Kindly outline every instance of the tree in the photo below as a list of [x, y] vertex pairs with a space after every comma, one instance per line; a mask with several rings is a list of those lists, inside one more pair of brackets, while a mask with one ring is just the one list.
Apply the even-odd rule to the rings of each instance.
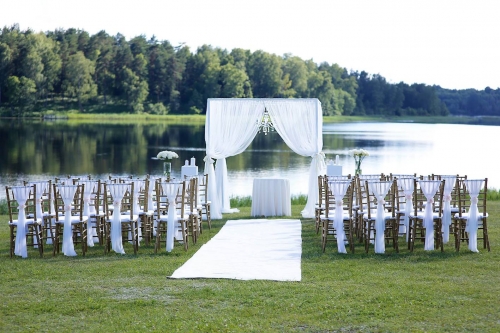
[[65, 78], [63, 82], [63, 89], [69, 96], [77, 98], [80, 112], [82, 109], [82, 103], [84, 103], [91, 98], [97, 96], [97, 87], [93, 79], [93, 75], [95, 71], [95, 66], [93, 62], [85, 58], [83, 52], [79, 51], [77, 53], [69, 57], [65, 73]]
[[20, 116], [24, 115], [25, 110], [31, 108], [35, 102], [35, 98], [36, 86], [34, 81], [28, 78], [24, 77], [11, 76], [7, 79], [6, 90], [9, 98], [8, 100], [11, 106], [12, 111], [13, 110], [17, 109], [17, 115]]
[[90, 52], [97, 55], [95, 63], [95, 81], [98, 85], [98, 90], [103, 96], [104, 104], [107, 105], [107, 97], [113, 90], [116, 76], [113, 70], [113, 63], [115, 55], [113, 46], [114, 42], [114, 38], [110, 36], [104, 31], [101, 31], [92, 36], [89, 42], [89, 46]]
[[144, 111], [143, 103], [147, 99], [148, 91], [147, 82], [143, 80], [129, 68], [124, 67], [123, 70], [123, 75], [122, 75], [124, 79], [123, 84], [123, 88], [126, 95], [129, 107], [136, 113], [140, 113]]
[[294, 56], [285, 55], [283, 66], [283, 72], [286, 76], [288, 74], [289, 79], [291, 82], [291, 88], [294, 90], [296, 97], [306, 97], [307, 93], [308, 73], [306, 65], [304, 61], [298, 57]]
[[9, 76], [10, 72], [10, 66], [12, 59], [12, 53], [10, 48], [7, 44], [0, 42], [0, 104], [1, 106], [2, 96], [2, 89], [4, 86], [6, 81]]
[[208, 98], [215, 98], [220, 96], [221, 83], [220, 80], [220, 71], [221, 69], [219, 55], [215, 49], [208, 45], [202, 45], [194, 55], [187, 60], [186, 67], [187, 74], [182, 83], [182, 92], [183, 96], [182, 101], [184, 105], [184, 112], [189, 113], [193, 106], [198, 110], [206, 110], [206, 102]]
[[283, 90], [282, 83], [283, 72], [281, 68], [282, 62], [281, 58], [273, 54], [270, 54], [260, 50], [259, 50], [250, 55], [247, 65], [247, 70], [252, 86], [253, 96], [261, 98], [269, 98], [278, 97]]
[[239, 69], [231, 63], [227, 63], [227, 64], [221, 67], [220, 76], [221, 88], [220, 97], [225, 98], [243, 98], [252, 97], [250, 88], [250, 84], [249, 79], [247, 75], [243, 70]]

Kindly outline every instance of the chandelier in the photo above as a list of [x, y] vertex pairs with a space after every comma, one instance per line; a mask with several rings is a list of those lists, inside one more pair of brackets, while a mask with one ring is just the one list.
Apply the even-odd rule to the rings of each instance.
[[259, 123], [259, 120], [257, 120], [258, 129], [259, 127], [258, 133], [259, 133], [263, 132], [266, 136], [270, 131], [274, 131], [275, 129], [268, 112], [266, 108], [264, 111], [264, 113]]

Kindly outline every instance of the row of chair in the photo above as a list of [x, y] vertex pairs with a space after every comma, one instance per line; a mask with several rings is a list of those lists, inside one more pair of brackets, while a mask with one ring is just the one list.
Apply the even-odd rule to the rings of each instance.
[[[118, 253], [125, 253], [123, 243], [130, 242], [136, 255], [142, 240], [147, 245], [154, 241], [156, 254], [160, 249], [162, 244], [167, 244], [166, 236], [170, 228], [177, 241], [187, 250], [189, 242], [195, 243], [203, 230], [202, 221], [211, 229], [210, 203], [207, 199], [208, 176], [204, 175], [199, 177], [190, 177], [181, 181], [167, 180], [160, 178], [154, 179], [148, 176], [141, 178], [130, 178], [110, 177], [106, 180], [71, 178], [32, 182], [25, 182], [23, 186], [6, 186], [6, 195], [9, 214], [10, 240], [10, 257], [15, 255], [26, 257], [28, 246], [37, 248], [42, 258], [45, 244], [52, 244], [53, 256], [62, 251], [67, 256], [76, 256], [75, 246], [81, 246], [81, 251], [84, 256], [90, 246], [97, 244], [103, 245], [106, 253], [112, 250]], [[168, 226], [169, 220], [166, 215], [170, 210], [175, 223]], [[175, 183], [175, 193], [166, 193], [171, 185]]]
[[336, 239], [338, 252], [347, 253], [345, 246], [348, 243], [350, 251], [354, 252], [356, 240], [363, 243], [367, 253], [372, 243], [376, 253], [385, 253], [385, 245], [391, 245], [395, 251], [399, 253], [399, 243], [401, 236], [406, 241], [409, 250], [413, 251], [417, 241], [424, 242], [424, 250], [444, 249], [443, 245], [449, 242], [450, 234], [455, 236], [455, 250], [459, 251], [462, 243], [466, 242], [470, 251], [477, 252], [477, 240], [482, 240], [484, 248], [490, 251], [490, 247], [487, 228], [487, 179], [468, 179], [464, 176], [434, 175], [428, 176], [380, 174], [382, 175], [338, 176], [318, 176], [319, 199], [316, 209], [316, 232], [322, 235], [322, 250], [325, 251], [327, 242]]

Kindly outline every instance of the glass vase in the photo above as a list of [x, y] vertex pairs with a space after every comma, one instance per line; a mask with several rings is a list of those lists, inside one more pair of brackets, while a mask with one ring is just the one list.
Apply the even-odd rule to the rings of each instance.
[[171, 171], [171, 162], [164, 162], [163, 165], [163, 172], [166, 177], [167, 177], [167, 181], [170, 181]]
[[362, 174], [362, 169], [358, 168], [356, 168], [355, 173], [356, 176], [358, 176]]

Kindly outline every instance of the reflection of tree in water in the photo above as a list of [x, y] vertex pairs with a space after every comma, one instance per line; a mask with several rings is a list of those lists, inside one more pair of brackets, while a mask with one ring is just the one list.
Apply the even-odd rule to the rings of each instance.
[[[146, 174], [158, 167], [151, 157], [156, 155], [158, 151], [165, 147], [179, 148], [182, 153], [182, 147], [197, 147], [201, 152], [197, 152], [199, 161], [203, 158], [201, 150], [204, 146], [204, 126], [169, 125], [163, 124], [80, 124], [76, 125], [65, 122], [50, 123], [38, 122], [18, 122], [14, 123], [0, 122], [0, 136], [5, 139], [0, 141], [0, 149], [9, 157], [0, 160], [0, 173], [7, 174], [38, 174], [59, 175], [106, 174], [110, 173], [123, 174]], [[180, 154], [182, 159], [191, 157], [192, 152]]]

